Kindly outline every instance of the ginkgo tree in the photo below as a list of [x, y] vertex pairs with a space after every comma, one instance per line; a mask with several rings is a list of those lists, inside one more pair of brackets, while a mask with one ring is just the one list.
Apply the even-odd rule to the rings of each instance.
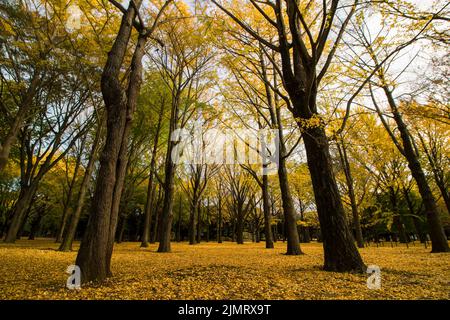
[[[125, 178], [128, 156], [128, 143], [132, 122], [133, 115], [136, 105], [142, 79], [142, 61], [148, 42], [156, 29], [165, 10], [173, 1], [169, 0], [160, 5], [156, 4], [156, 11], [147, 22], [142, 19], [140, 7], [143, 1], [135, 0], [129, 2], [128, 8], [123, 7], [115, 1], [111, 1], [122, 13], [122, 20], [114, 42], [109, 53], [102, 75], [101, 88], [106, 111], [107, 126], [105, 144], [101, 153], [99, 170], [87, 228], [77, 256], [76, 263], [82, 271], [83, 281], [103, 280], [112, 274], [110, 266], [117, 224], [119, 206]], [[125, 78], [126, 85], [123, 84], [123, 66], [128, 49], [128, 45], [132, 40], [132, 36], [137, 38], [129, 65], [130, 71]], [[138, 36], [134, 36], [135, 30]]]
[[[273, 51], [280, 59], [280, 63], [275, 63], [277, 72], [281, 78], [290, 103], [288, 107], [297, 123], [299, 129], [302, 133], [310, 172], [314, 189], [317, 209], [321, 226], [324, 243], [324, 269], [332, 271], [364, 271], [365, 266], [353, 240], [347, 221], [332, 168], [328, 139], [325, 132], [324, 123], [321, 119], [318, 98], [321, 88], [321, 82], [327, 73], [347, 27], [359, 5], [359, 1], [355, 0], [347, 6], [339, 6], [340, 0], [324, 1], [311, 1], [305, 4], [295, 0], [278, 1], [250, 1], [238, 9], [234, 6], [231, 10], [229, 1], [211, 1], [239, 27], [260, 43], [266, 52], [266, 57], [271, 59]], [[264, 34], [259, 33], [248, 19], [256, 15], [262, 18], [270, 31], [270, 39]], [[337, 14], [344, 16], [341, 23], [337, 22]], [[332, 32], [337, 34], [330, 46]], [[256, 13], [252, 15], [245, 14], [244, 10]]]

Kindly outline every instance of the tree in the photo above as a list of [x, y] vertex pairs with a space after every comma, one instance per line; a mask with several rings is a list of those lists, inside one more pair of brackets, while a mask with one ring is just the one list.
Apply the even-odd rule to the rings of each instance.
[[[432, 15], [418, 26], [414, 25], [404, 31], [406, 35], [413, 34], [407, 41], [403, 41], [399, 44], [395, 42], [394, 47], [388, 42], [389, 38], [385, 36], [382, 29], [374, 38], [364, 19], [360, 25], [355, 26], [356, 38], [357, 43], [365, 50], [359, 59], [361, 63], [358, 64], [365, 76], [362, 86], [368, 83], [372, 103], [383, 125], [389, 134], [395, 145], [408, 162], [408, 166], [421, 194], [423, 201], [430, 230], [430, 235], [432, 242], [432, 252], [448, 252], [450, 249], [440, 219], [435, 199], [427, 180], [420, 161], [420, 155], [406, 122], [399, 107], [398, 101], [393, 94], [396, 87], [395, 80], [399, 78], [404, 71], [408, 68], [409, 64], [398, 74], [394, 77], [389, 77], [389, 67], [400, 51], [416, 42], [432, 23], [446, 7], [446, 5]], [[396, 127], [399, 132], [399, 138], [394, 134], [379, 105], [374, 92], [374, 86], [378, 87], [382, 91], [386, 98], [386, 103], [394, 121]], [[373, 81], [373, 76], [379, 81]]]
[[[161, 225], [161, 235], [158, 252], [170, 252], [170, 245], [173, 214], [174, 181], [176, 169], [176, 164], [172, 154], [178, 150], [176, 138], [177, 129], [183, 129], [200, 106], [199, 102], [204, 91], [211, 86], [211, 81], [207, 79], [211, 73], [209, 69], [214, 53], [209, 46], [208, 38], [209, 26], [200, 24], [197, 18], [187, 18], [174, 20], [166, 24], [160, 35], [165, 41], [165, 46], [150, 57], [159, 70], [171, 94], [171, 112], [168, 133], [169, 137], [164, 168], [164, 196]], [[188, 16], [189, 12], [185, 6], [181, 14]]]
[[[289, 184], [289, 180], [286, 168], [286, 162], [289, 156], [296, 148], [301, 138], [301, 136], [288, 152], [287, 143], [281, 110], [283, 105], [279, 95], [279, 85], [275, 68], [269, 68], [264, 57], [264, 52], [260, 46], [254, 45], [257, 49], [253, 61], [249, 53], [241, 64], [244, 71], [239, 70], [235, 65], [233, 69], [238, 86], [244, 93], [244, 97], [240, 101], [246, 101], [249, 106], [254, 109], [250, 113], [255, 114], [259, 125], [258, 128], [262, 129], [267, 127], [277, 131], [277, 136], [279, 144], [278, 150], [278, 182], [281, 190], [281, 194], [284, 218], [286, 223], [287, 245], [287, 255], [297, 255], [302, 254], [299, 243], [299, 239], [295, 215], [294, 204]], [[263, 164], [262, 173], [263, 177], [268, 174], [269, 168], [267, 161], [263, 156], [261, 160]], [[260, 181], [253, 170], [253, 176], [262, 187], [265, 188], [264, 181]], [[246, 67], [247, 63], [256, 64], [255, 71]], [[270, 150], [261, 150], [263, 155], [270, 154]], [[263, 198], [263, 202], [268, 203], [268, 199]], [[236, 56], [233, 61], [239, 61]]]
[[298, 202], [298, 210], [300, 214], [300, 219], [296, 222], [300, 230], [300, 241], [308, 243], [311, 239], [311, 235], [310, 230], [312, 226], [308, 218], [315, 209], [314, 194], [311, 181], [306, 163], [294, 163], [289, 167], [291, 179], [292, 187], [293, 190]]
[[225, 171], [228, 184], [227, 184], [230, 195], [231, 195], [229, 204], [235, 223], [236, 228], [235, 231], [237, 244], [243, 244], [244, 240], [243, 235], [245, 223], [248, 216], [257, 204], [253, 200], [255, 191], [250, 174], [246, 173], [245, 171], [239, 170], [239, 167], [226, 167]]
[[402, 106], [407, 115], [406, 121], [408, 121], [408, 125], [413, 129], [411, 134], [418, 138], [419, 147], [426, 156], [428, 163], [429, 170], [433, 173], [434, 180], [440, 191], [448, 212], [450, 212], [449, 175], [445, 168], [448, 168], [448, 163], [449, 159], [444, 155], [448, 153], [449, 140], [448, 142], [448, 126], [437, 121], [434, 121], [428, 118], [424, 118], [410, 117], [409, 111], [414, 102], [409, 104], [405, 102]]
[[[71, 83], [65, 84], [66, 88], [62, 87], [61, 82], [59, 88], [55, 85], [57, 92], [48, 92], [41, 103], [47, 105], [46, 113], [39, 113], [33, 123], [21, 129], [21, 137], [20, 160], [21, 171], [20, 184], [21, 188], [19, 196], [14, 208], [5, 241], [11, 243], [15, 241], [21, 225], [24, 223], [26, 213], [38, 188], [40, 182], [46, 173], [54, 167], [69, 151], [78, 139], [83, 136], [91, 124], [90, 116], [83, 119], [80, 114], [86, 109], [87, 94], [85, 87], [80, 88], [75, 77]], [[63, 100], [62, 97], [69, 97], [68, 102]]]
[[56, 242], [59, 243], [62, 241], [63, 236], [70, 213], [70, 204], [72, 200], [73, 194], [75, 191], [78, 176], [81, 165], [81, 160], [85, 145], [87, 135], [81, 138], [80, 144], [77, 147], [76, 142], [74, 148], [77, 148], [79, 150], [75, 150], [75, 161], [74, 165], [73, 174], [70, 179], [68, 175], [70, 172], [69, 167], [71, 164], [69, 159], [65, 161], [66, 165], [66, 171], [67, 189], [66, 196], [64, 202], [63, 212], [59, 228], [58, 229], [58, 233], [56, 238]]
[[[159, 112], [158, 112], [156, 129], [153, 136], [153, 143], [151, 155], [150, 170], [149, 174], [147, 191], [147, 195], [144, 212], [144, 226], [143, 230], [142, 237], [141, 247], [148, 247], [148, 243], [150, 234], [151, 220], [152, 209], [154, 202], [154, 191], [156, 187], [154, 181], [156, 177], [156, 161], [159, 144], [163, 123], [164, 110], [166, 109], [167, 105], [166, 105], [169, 99], [168, 94], [164, 88], [160, 86], [156, 87], [161, 90], [155, 90], [155, 86], [151, 86], [150, 89], [158, 92], [157, 99], [158, 100], [150, 102], [155, 104]], [[159, 103], [159, 109], [157, 106]]]
[[64, 235], [60, 246], [58, 250], [61, 251], [71, 251], [76, 232], [80, 218], [86, 199], [86, 194], [88, 190], [91, 183], [93, 173], [95, 164], [98, 158], [99, 150], [101, 146], [102, 137], [104, 125], [104, 120], [98, 120], [99, 123], [95, 135], [94, 140], [92, 143], [88, 161], [80, 187], [77, 197], [75, 208], [70, 218], [68, 228], [67, 226], [67, 231]]
[[[281, 65], [277, 69], [282, 81], [290, 102], [289, 108], [292, 113], [303, 136], [307, 156], [308, 166], [310, 170], [324, 243], [324, 269], [331, 271], [364, 271], [365, 266], [353, 241], [353, 237], [350, 232], [332, 168], [328, 139], [325, 132], [323, 121], [320, 117], [317, 102], [321, 82], [326, 74], [346, 28], [358, 5], [358, 0], [355, 0], [346, 14], [341, 25], [337, 26], [333, 22], [338, 11], [339, 0], [323, 1], [321, 25], [317, 25], [317, 20], [314, 14], [305, 15], [314, 11], [309, 8], [314, 2], [301, 6], [297, 0], [275, 1], [268, 1], [261, 4], [256, 1], [250, 1], [252, 5], [261, 15], [275, 32], [277, 36], [277, 42], [270, 41], [222, 5], [217, 1], [211, 0], [238, 25], [259, 42], [267, 50], [275, 51], [281, 57]], [[332, 28], [337, 29], [337, 35], [327, 56], [321, 60], [325, 53], [330, 34]], [[313, 39], [312, 30], [317, 30], [317, 36]], [[265, 8], [271, 11], [270, 15], [266, 13]], [[271, 54], [265, 54], [269, 58]], [[305, 21], [309, 18], [310, 22]]]
[[[100, 167], [98, 175], [88, 223], [76, 260], [76, 265], [80, 266], [83, 282], [104, 280], [111, 275], [110, 265], [117, 223], [119, 207], [127, 165], [128, 138], [142, 78], [142, 59], [144, 55], [146, 43], [157, 27], [161, 16], [171, 1], [166, 1], [156, 14], [150, 27], [146, 27], [140, 16], [139, 11], [142, 1], [130, 1], [128, 10], [115, 3], [123, 13], [122, 22], [102, 73], [101, 88], [105, 105], [107, 123], [106, 140], [100, 159]], [[120, 79], [128, 44], [131, 40], [132, 30], [135, 25], [138, 32], [138, 38], [132, 55], [126, 87], [124, 88]]]
[[[397, 140], [386, 121], [382, 121], [398, 149], [407, 160], [409, 169], [417, 184], [422, 197], [430, 230], [430, 236], [432, 244], [432, 252], [449, 252], [450, 250], [441, 222], [437, 208], [436, 202], [428, 183], [426, 177], [419, 160], [419, 153], [415, 147], [410, 134], [392, 94], [392, 92], [387, 85], [382, 85], [382, 88], [387, 96], [389, 105], [401, 137], [402, 145]], [[373, 94], [373, 91], [371, 91], [373, 102], [381, 118], [383, 117]]]
[[358, 208], [355, 195], [354, 188], [353, 177], [352, 177], [350, 165], [347, 154], [346, 146], [344, 141], [338, 142], [337, 146], [346, 181], [348, 193], [350, 200], [354, 227], [356, 236], [356, 240], [359, 248], [363, 248], [364, 244], [360, 222]]
[[[7, 129], [3, 133], [0, 148], [0, 172], [4, 170], [13, 146], [21, 129], [30, 116], [37, 112], [33, 101], [40, 87], [49, 79], [45, 79], [50, 72], [51, 65], [45, 62], [52, 59], [54, 45], [56, 41], [55, 32], [56, 26], [54, 20], [46, 21], [26, 3], [21, 1], [19, 5], [15, 6], [6, 2], [1, 4], [2, 19], [1, 23], [2, 29], [1, 66], [0, 72], [2, 85], [1, 96], [1, 106], [6, 120], [4, 124]], [[30, 43], [33, 45], [20, 45], [20, 43]]]

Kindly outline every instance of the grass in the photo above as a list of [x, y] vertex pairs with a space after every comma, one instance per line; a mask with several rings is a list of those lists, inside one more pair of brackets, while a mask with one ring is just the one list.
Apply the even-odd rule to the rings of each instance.
[[22, 240], [13, 245], [0, 243], [0, 299], [227, 299], [450, 299], [450, 254], [432, 254], [422, 246], [367, 247], [360, 250], [366, 265], [378, 265], [381, 269], [382, 282], [379, 290], [368, 289], [366, 283], [368, 275], [326, 272], [321, 269], [324, 253], [320, 243], [301, 244], [305, 255], [299, 256], [284, 256], [285, 244], [277, 241], [273, 250], [263, 248], [265, 243], [239, 245], [232, 243], [203, 243], [193, 246], [183, 243], [172, 243], [172, 253], [156, 253], [156, 244], [144, 249], [139, 248], [139, 243], [126, 243], [116, 244], [112, 264], [113, 277], [102, 286], [95, 285], [85, 286], [80, 290], [67, 290], [65, 284], [68, 276], [64, 270], [75, 261], [76, 252], [65, 253], [56, 251], [58, 245], [48, 239], [37, 239], [32, 241]]

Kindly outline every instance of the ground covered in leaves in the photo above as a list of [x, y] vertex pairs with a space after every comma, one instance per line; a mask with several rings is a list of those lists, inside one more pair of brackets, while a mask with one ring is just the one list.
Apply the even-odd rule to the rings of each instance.
[[264, 243], [239, 245], [232, 243], [204, 243], [193, 246], [183, 243], [172, 243], [172, 253], [156, 253], [156, 244], [144, 249], [139, 248], [139, 243], [122, 243], [115, 246], [112, 265], [114, 276], [102, 286], [93, 285], [77, 290], [67, 290], [65, 284], [68, 276], [65, 272], [67, 267], [75, 262], [76, 252], [65, 253], [56, 251], [57, 245], [52, 240], [38, 239], [33, 241], [21, 240], [13, 245], [0, 244], [0, 299], [450, 299], [450, 254], [432, 254], [417, 242], [415, 246], [400, 246], [368, 247], [360, 250], [367, 265], [378, 265], [381, 269], [382, 282], [379, 290], [368, 289], [366, 283], [367, 275], [361, 274], [335, 273], [322, 271], [323, 249], [319, 243], [301, 244], [305, 255], [299, 256], [284, 256], [285, 244], [277, 241], [273, 250], [264, 249]]

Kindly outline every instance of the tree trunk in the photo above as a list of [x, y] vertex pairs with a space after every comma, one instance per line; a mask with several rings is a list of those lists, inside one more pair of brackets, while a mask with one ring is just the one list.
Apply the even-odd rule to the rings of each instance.
[[24, 229], [26, 223], [30, 214], [31, 210], [31, 205], [30, 205], [27, 210], [23, 220], [17, 233], [16, 240], [20, 240], [22, 236]]
[[290, 191], [287, 173], [285, 164], [285, 160], [280, 155], [278, 174], [281, 193], [283, 211], [285, 223], [285, 230], [284, 234], [287, 240], [287, 255], [298, 255], [302, 254], [300, 247], [300, 245], [295, 216], [295, 211], [292, 197]]
[[197, 233], [196, 231], [197, 240], [196, 238], [197, 243], [200, 243], [201, 241], [201, 226], [202, 228], [201, 221], [201, 216], [202, 208], [200, 200], [199, 203], [197, 207]]
[[[158, 233], [160, 222], [160, 210], [157, 209], [159, 208], [156, 208], [152, 210], [154, 212], [153, 217], [154, 215], [153, 220], [152, 231], [150, 237], [150, 243], [153, 244], [158, 240], [159, 243], [159, 240]], [[160, 202], [157, 203], [160, 204]]]
[[144, 210], [144, 224], [142, 238], [141, 247], [148, 247], [148, 244], [150, 232], [151, 220], [152, 206], [154, 199], [154, 185], [153, 181], [154, 173], [156, 162], [156, 157], [157, 149], [159, 141], [159, 137], [161, 128], [164, 104], [162, 102], [159, 114], [157, 128], [154, 139], [150, 167], [149, 179], [148, 180], [147, 197], [146, 202]]
[[180, 196], [179, 200], [178, 215], [177, 223], [176, 238], [176, 242], [180, 242], [181, 240], [181, 232], [182, 214], [182, 199]]
[[231, 234], [232, 242], [236, 242], [236, 220], [235, 218], [231, 219], [233, 220], [232, 223], [232, 228], [231, 232], [232, 230]]
[[390, 199], [393, 211], [395, 215], [393, 221], [397, 229], [399, 235], [399, 239], [401, 243], [405, 243], [407, 242], [406, 235], [400, 212], [398, 208], [397, 201], [397, 195], [393, 187], [389, 187], [390, 193]]
[[438, 187], [439, 188], [445, 203], [446, 205], [447, 211], [450, 215], [450, 195], [446, 187], [444, 180], [439, 178], [435, 177], [435, 180]]
[[148, 247], [149, 245], [149, 240], [151, 223], [152, 203], [154, 199], [154, 188], [152, 179], [153, 173], [152, 174], [152, 169], [151, 167], [147, 191], [147, 195], [146, 202], [144, 210], [144, 224], [142, 234], [142, 239], [140, 247]]
[[341, 163], [343, 167], [347, 185], [349, 198], [350, 198], [351, 206], [353, 221], [353, 226], [355, 230], [356, 241], [359, 248], [364, 248], [364, 244], [360, 222], [359, 214], [355, 196], [354, 191], [353, 182], [353, 178], [351, 174], [351, 170], [347, 155], [346, 149], [343, 140], [342, 142], [342, 146], [339, 145], [339, 141], [337, 144], [338, 151], [341, 159]]
[[145, 52], [146, 37], [139, 35], [130, 66], [131, 71], [127, 93], [125, 125], [122, 134], [122, 138], [117, 162], [116, 175], [116, 182], [114, 188], [112, 200], [109, 239], [108, 241], [106, 261], [108, 270], [110, 270], [110, 266], [114, 243], [117, 224], [125, 179], [128, 167], [128, 142], [130, 133], [132, 126], [133, 115], [136, 107], [139, 93], [142, 81], [142, 59]]
[[127, 219], [127, 215], [125, 214], [121, 216], [120, 223], [119, 222], [120, 227], [118, 232], [117, 235], [117, 243], [122, 243], [123, 241], [125, 228]]
[[264, 224], [265, 240], [266, 248], [274, 248], [273, 237], [271, 226], [271, 216], [270, 209], [268, 183], [268, 177], [267, 175], [263, 175], [262, 180], [263, 178], [262, 185], [263, 208], [264, 214]]
[[[304, 225], [300, 226], [300, 241], [304, 243], [309, 243], [310, 241], [310, 237], [309, 226], [302, 226]], [[300, 220], [304, 222], [305, 222], [304, 214], [305, 208], [303, 205], [301, 198], [299, 196], [300, 213]]]
[[[333, 172], [328, 142], [325, 131], [321, 126], [306, 129], [303, 135], [307, 157], [307, 161], [312, 181], [323, 241], [324, 253], [324, 269], [328, 271], [333, 271], [344, 272], [349, 271], [364, 272], [366, 268], [355, 244], [347, 222], [344, 209], [342, 204], [337, 185]], [[298, 124], [302, 129], [302, 123]]]
[[159, 242], [160, 235], [158, 236], [160, 228], [161, 222], [161, 210], [159, 210], [161, 204], [162, 198], [162, 189], [160, 186], [158, 193], [157, 203], [155, 207], [153, 208], [154, 216], [153, 221], [154, 219], [153, 229], [151, 235], [151, 239], [150, 243], [155, 243], [157, 239], [157, 237]]
[[278, 224], [277, 224], [273, 226], [273, 231], [274, 243], [278, 241]]
[[209, 242], [210, 236], [210, 207], [209, 196], [207, 199], [206, 217], [206, 242]]
[[238, 205], [237, 219], [236, 224], [236, 240], [237, 244], [244, 244], [243, 234], [244, 226], [244, 214], [242, 211], [241, 205]]
[[280, 153], [279, 151], [278, 175], [280, 188], [282, 201], [282, 205], [285, 222], [285, 234], [287, 241], [287, 255], [298, 255], [303, 254], [300, 247], [300, 243], [297, 229], [297, 225], [295, 217], [295, 210], [293, 200], [291, 194], [286, 167], [286, 158], [287, 152], [284, 139], [283, 129], [280, 111], [280, 108], [276, 108], [276, 116], [279, 138], [279, 143]]
[[74, 191], [76, 180], [80, 166], [81, 162], [81, 158], [84, 151], [84, 147], [86, 139], [86, 136], [84, 136], [81, 145], [80, 151], [77, 156], [74, 171], [73, 176], [70, 182], [69, 188], [66, 199], [64, 203], [63, 212], [59, 228], [58, 227], [58, 232], [55, 243], [61, 243], [69, 215], [70, 203]]
[[25, 220], [27, 211], [36, 192], [37, 188], [37, 182], [32, 182], [30, 186], [22, 186], [20, 192], [18, 199], [16, 203], [12, 212], [12, 217], [4, 242], [9, 243], [14, 243], [17, 238], [18, 233], [21, 227]]
[[38, 208], [36, 213], [36, 217], [33, 220], [31, 224], [30, 234], [29, 235], [28, 240], [34, 240], [37, 233], [39, 231], [40, 223], [44, 214], [45, 207], [43, 208]]
[[423, 243], [425, 242], [425, 234], [424, 234], [420, 225], [420, 222], [417, 216], [419, 214], [420, 210], [416, 213], [414, 209], [414, 208], [413, 204], [409, 195], [409, 191], [405, 188], [403, 188], [403, 193], [408, 206], [408, 209], [412, 217], [413, 223], [417, 233], [419, 237], [420, 242]]
[[103, 120], [100, 126], [97, 131], [94, 141], [91, 148], [89, 160], [83, 178], [78, 195], [76, 207], [71, 217], [67, 231], [63, 238], [62, 242], [58, 250], [61, 251], [71, 251], [77, 228], [78, 224], [85, 202], [86, 194], [88, 190], [90, 185], [95, 164], [97, 157], [97, 150], [100, 143], [101, 138], [101, 134], [103, 126]]
[[196, 215], [197, 211], [198, 201], [195, 197], [195, 193], [194, 195], [194, 199], [192, 200], [190, 213], [189, 226], [189, 244], [192, 245], [196, 243]]
[[14, 206], [13, 207], [6, 211], [5, 214], [5, 220], [3, 224], [2, 229], [0, 232], [0, 239], [2, 239], [4, 234], [5, 236], [6, 234], [8, 229], [11, 223]]
[[311, 240], [310, 235], [309, 227], [302, 227], [302, 230], [303, 242], [308, 243], [310, 243]]
[[171, 232], [173, 216], [173, 205], [174, 185], [174, 181], [175, 165], [171, 159], [172, 149], [172, 142], [169, 142], [169, 145], [166, 157], [165, 181], [164, 186], [164, 199], [162, 211], [161, 228], [161, 234], [158, 252], [171, 252], [171, 246], [170, 242], [171, 238]]
[[178, 122], [179, 107], [180, 91], [176, 92], [172, 92], [172, 101], [170, 121], [169, 132], [169, 139], [167, 149], [165, 164], [164, 198], [162, 213], [161, 230], [161, 235], [158, 252], [171, 252], [171, 247], [170, 243], [171, 237], [171, 232], [173, 216], [174, 177], [175, 173], [175, 166], [174, 159], [172, 159], [172, 153], [176, 144], [172, 139], [172, 135], [177, 128]]
[[218, 215], [217, 232], [217, 241], [218, 243], [222, 243], [222, 205], [221, 201], [222, 201], [219, 197], [218, 202]]

